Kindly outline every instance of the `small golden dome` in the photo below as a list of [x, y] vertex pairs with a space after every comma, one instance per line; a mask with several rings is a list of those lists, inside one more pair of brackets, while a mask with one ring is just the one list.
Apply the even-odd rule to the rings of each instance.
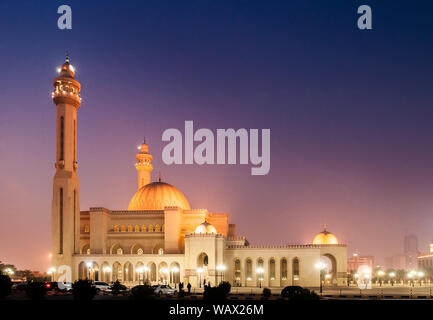
[[338, 244], [338, 240], [335, 235], [326, 230], [326, 224], [324, 227], [324, 230], [316, 235], [313, 240], [313, 244], [317, 245], [330, 244]]
[[217, 234], [216, 228], [211, 224], [206, 221], [197, 226], [197, 227], [195, 230], [195, 234]]
[[165, 207], [178, 207], [184, 210], [190, 210], [190, 206], [188, 201], [182, 192], [170, 184], [158, 181], [160, 182], [156, 182], [150, 183], [140, 188], [134, 195], [131, 199], [129, 203], [128, 210], [164, 210]]

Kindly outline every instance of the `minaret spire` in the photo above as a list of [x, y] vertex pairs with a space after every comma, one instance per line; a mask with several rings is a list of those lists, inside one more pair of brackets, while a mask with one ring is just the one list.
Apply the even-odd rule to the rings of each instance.
[[161, 171], [158, 172], [159, 178], [158, 179], [160, 183], [162, 181], [161, 172]]
[[65, 60], [65, 62], [69, 63], [70, 61], [69, 57], [69, 53], [67, 49], [66, 51]]
[[136, 156], [137, 161], [135, 165], [138, 175], [138, 189], [150, 183], [151, 181], [151, 173], [153, 169], [152, 160], [152, 156], [149, 152], [149, 148], [144, 137], [143, 142], [139, 147], [139, 152]]

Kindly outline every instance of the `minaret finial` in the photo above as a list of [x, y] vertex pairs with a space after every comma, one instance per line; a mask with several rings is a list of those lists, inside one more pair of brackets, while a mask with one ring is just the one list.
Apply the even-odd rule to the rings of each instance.
[[326, 232], [326, 227], [327, 227], [325, 222], [324, 227], [324, 232]]
[[69, 64], [69, 53], [67, 49], [66, 51], [65, 62], [68, 62]]
[[158, 174], [159, 174], [159, 178], [158, 179], [160, 183], [162, 179], [161, 176], [161, 171], [159, 171]]
[[146, 144], [146, 140], [145, 135], [143, 139], [143, 144]]

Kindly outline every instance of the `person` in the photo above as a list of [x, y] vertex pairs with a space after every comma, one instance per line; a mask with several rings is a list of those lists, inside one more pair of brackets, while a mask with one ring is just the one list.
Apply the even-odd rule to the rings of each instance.
[[188, 294], [192, 293], [191, 292], [191, 285], [192, 284], [188, 283], [187, 288], [188, 290]]
[[206, 279], [204, 279], [203, 282], [203, 286], [206, 287]]
[[182, 292], [183, 290], [183, 282], [180, 282], [179, 285], [179, 291]]

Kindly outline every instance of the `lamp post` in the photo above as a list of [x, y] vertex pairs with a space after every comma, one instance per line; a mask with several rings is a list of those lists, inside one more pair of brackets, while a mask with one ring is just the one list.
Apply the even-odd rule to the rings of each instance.
[[53, 267], [51, 267], [49, 268], [47, 273], [51, 276], [51, 281], [54, 281], [54, 272], [57, 270]]
[[221, 282], [224, 281], [224, 273], [226, 269], [226, 266], [224, 265], [217, 265], [216, 269], [217, 271], [217, 275], [218, 277], [218, 272], [220, 272], [221, 280]]
[[87, 262], [86, 264], [88, 271], [88, 279], [91, 280], [91, 269], [93, 265], [93, 263], [91, 262]]
[[377, 274], [378, 274], [379, 281], [380, 285], [381, 288], [382, 285], [382, 276], [386, 273], [382, 270], [379, 270]]
[[262, 281], [263, 279], [264, 269], [263, 267], [258, 267], [256, 270], [257, 275], [258, 273], [259, 287], [260, 289], [261, 287]]
[[199, 286], [201, 289], [201, 283], [202, 279], [201, 281], [202, 278], [203, 268], [197, 268], [197, 270], [196, 270], [199, 276]]
[[395, 272], [391, 272], [390, 271], [389, 276], [391, 279], [391, 286], [395, 285], [394, 284], [394, 278], [396, 275], [396, 273]]
[[422, 278], [423, 278], [425, 274], [423, 273], [425, 272], [419, 271], [417, 272], [417, 276], [419, 280], [419, 284], [421, 287], [422, 282]]
[[319, 270], [320, 278], [320, 284], [319, 291], [321, 295], [323, 291], [323, 284], [322, 286], [323, 278], [323, 272], [326, 267], [326, 264], [320, 261], [314, 265], [317, 267], [315, 268]]
[[173, 281], [175, 285], [175, 288], [177, 288], [177, 281], [176, 283], [174, 275], [179, 272], [179, 268], [176, 266], [175, 266], [170, 269], [170, 270], [172, 274], [171, 276]]

